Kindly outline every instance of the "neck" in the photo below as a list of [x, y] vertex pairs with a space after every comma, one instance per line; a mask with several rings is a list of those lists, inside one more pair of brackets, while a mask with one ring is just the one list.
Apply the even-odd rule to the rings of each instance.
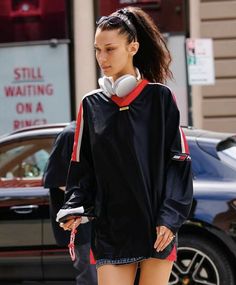
[[141, 75], [138, 69], [139, 68], [133, 67], [131, 71], [130, 72], [126, 72], [121, 74], [117, 74], [117, 76], [113, 76], [112, 79], [115, 83], [116, 80], [124, 75], [128, 74], [133, 76], [135, 77], [137, 82], [140, 82], [142, 79]]

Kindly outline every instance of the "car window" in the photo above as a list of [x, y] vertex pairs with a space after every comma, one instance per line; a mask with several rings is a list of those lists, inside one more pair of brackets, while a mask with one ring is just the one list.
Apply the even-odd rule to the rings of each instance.
[[236, 140], [235, 135], [234, 137], [230, 137], [225, 140], [220, 142], [217, 146], [217, 151], [218, 155], [223, 162], [224, 162], [236, 170]]
[[[189, 142], [190, 153], [192, 160], [192, 167], [193, 175], [195, 179], [212, 179], [216, 180], [219, 179], [236, 179], [236, 171], [224, 163], [219, 159], [212, 155], [204, 151], [194, 142]], [[215, 147], [215, 144], [212, 144], [212, 147]]]
[[25, 179], [41, 179], [51, 150], [54, 139], [52, 138], [42, 138], [38, 139], [33, 139], [21, 141], [16, 142], [5, 145], [0, 148], [0, 176], [1, 180], [6, 180]]

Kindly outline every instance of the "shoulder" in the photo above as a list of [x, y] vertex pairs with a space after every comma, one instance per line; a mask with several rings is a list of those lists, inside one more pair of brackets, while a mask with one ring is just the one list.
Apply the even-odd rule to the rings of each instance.
[[96, 89], [84, 95], [82, 99], [82, 107], [84, 112], [87, 112], [92, 111], [92, 112], [100, 106], [109, 101], [109, 98], [103, 93], [102, 89]]
[[97, 97], [100, 97], [102, 93], [102, 89], [97, 89], [93, 90], [85, 94], [82, 99], [82, 102], [85, 102]]
[[158, 91], [164, 94], [172, 94], [172, 91], [170, 87], [164, 84], [160, 83], [153, 83], [149, 82], [148, 84], [149, 88], [153, 90], [154, 91]]
[[176, 104], [176, 100], [175, 96], [170, 87], [164, 84], [160, 83], [150, 83], [149, 81], [148, 85], [150, 89], [153, 94], [158, 94], [164, 102], [168, 103], [175, 102]]
[[63, 129], [59, 134], [56, 139], [54, 143], [55, 148], [61, 147], [63, 148], [67, 147], [67, 143], [69, 143], [74, 140], [74, 135], [76, 124], [76, 123], [77, 122], [73, 121]]
[[73, 121], [71, 122], [63, 129], [61, 133], [63, 134], [72, 133], [73, 133], [76, 127], [76, 121]]

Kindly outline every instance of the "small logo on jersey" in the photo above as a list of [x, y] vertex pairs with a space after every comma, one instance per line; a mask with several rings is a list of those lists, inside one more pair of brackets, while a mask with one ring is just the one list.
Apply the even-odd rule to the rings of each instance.
[[119, 108], [119, 111], [124, 111], [129, 109], [129, 106], [127, 106]]
[[175, 154], [172, 158], [172, 160], [183, 161], [187, 161], [185, 160], [190, 161], [191, 161], [191, 157], [187, 154]]

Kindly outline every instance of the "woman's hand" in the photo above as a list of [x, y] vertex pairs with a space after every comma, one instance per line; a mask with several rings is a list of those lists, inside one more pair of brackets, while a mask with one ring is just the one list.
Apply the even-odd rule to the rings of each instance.
[[82, 220], [82, 219], [83, 218], [79, 217], [75, 219], [70, 219], [66, 222], [62, 223], [60, 223], [60, 228], [61, 226], [64, 230], [68, 230], [72, 231], [70, 230], [77, 228], [80, 224]]
[[164, 250], [166, 247], [167, 246], [168, 246], [175, 236], [172, 231], [165, 226], [159, 226], [157, 227], [156, 228], [157, 234], [157, 238], [154, 244], [154, 248], [155, 248], [157, 252]]

